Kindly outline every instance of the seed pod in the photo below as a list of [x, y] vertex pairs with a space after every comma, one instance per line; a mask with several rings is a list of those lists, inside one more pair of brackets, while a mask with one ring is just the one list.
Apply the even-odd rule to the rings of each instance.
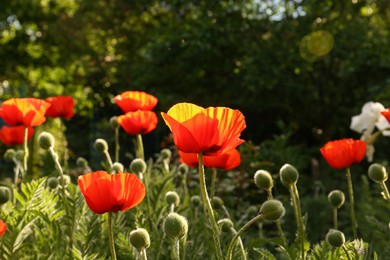
[[49, 177], [47, 180], [47, 185], [50, 189], [54, 189], [58, 187], [57, 186], [59, 185], [59, 179], [56, 177]]

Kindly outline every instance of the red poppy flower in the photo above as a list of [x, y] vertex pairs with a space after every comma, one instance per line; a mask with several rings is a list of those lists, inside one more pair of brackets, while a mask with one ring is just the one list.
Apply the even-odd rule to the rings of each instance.
[[156, 128], [157, 124], [158, 121], [157, 116], [154, 112], [150, 111], [145, 111], [140, 110], [133, 112], [129, 112], [124, 115], [119, 116], [117, 120], [127, 134], [133, 135], [142, 134], [146, 134], [150, 132]]
[[387, 109], [381, 112], [381, 113], [386, 119], [390, 124], [390, 109]]
[[[20, 126], [12, 127], [3, 126], [0, 130], [0, 140], [5, 144], [9, 146], [17, 145], [25, 143], [24, 142], [24, 132], [25, 128], [24, 126]], [[32, 127], [28, 127], [28, 139], [30, 139], [34, 132], [34, 130]]]
[[[228, 170], [235, 168], [240, 165], [241, 161], [240, 156], [240, 154], [237, 149], [233, 149], [227, 153], [213, 156], [204, 156], [202, 157], [204, 166], [210, 168], [217, 168], [221, 169]], [[198, 155], [195, 153], [186, 153], [179, 151], [179, 155], [182, 162], [186, 164], [190, 167], [198, 167]]]
[[0, 221], [0, 236], [2, 236], [5, 232], [7, 229], [7, 227], [5, 223], [1, 220]]
[[116, 96], [115, 97], [114, 99], [116, 103], [122, 110], [125, 113], [132, 111], [143, 110], [148, 111], [153, 109], [156, 105], [158, 101], [156, 97], [147, 93], [139, 91], [126, 91], [121, 94]]
[[89, 208], [97, 214], [102, 214], [108, 212], [124, 211], [134, 207], [140, 203], [144, 199], [145, 193], [145, 189], [144, 185], [135, 174], [124, 173], [110, 174], [104, 171], [98, 171], [83, 175], [78, 178], [78, 184]]
[[3, 102], [0, 108], [0, 115], [7, 124], [11, 126], [18, 126], [23, 125], [27, 127], [36, 126], [42, 124], [46, 119], [44, 115], [50, 104], [41, 99], [31, 98], [13, 98], [7, 100]]
[[361, 162], [364, 157], [366, 150], [366, 144], [363, 140], [345, 139], [340, 139], [342, 140], [331, 141], [325, 144], [320, 150], [323, 156], [327, 162], [332, 168], [337, 169], [341, 169], [346, 168], [352, 165], [352, 164]]
[[190, 153], [202, 153], [205, 155], [216, 155], [226, 153], [244, 142], [244, 140], [239, 139], [241, 133], [246, 126], [244, 115], [240, 111], [224, 107], [211, 107], [205, 108], [189, 103], [179, 103], [170, 108], [167, 114], [162, 113], [162, 117], [170, 129], [172, 133], [175, 145], [183, 152]]
[[57, 97], [52, 97], [46, 98], [46, 101], [51, 104], [51, 105], [46, 112], [47, 116], [55, 118], [56, 117], [60, 117], [65, 119], [69, 119], [73, 117], [75, 113], [73, 110], [74, 106], [74, 100], [72, 97], [68, 96], [55, 96]]

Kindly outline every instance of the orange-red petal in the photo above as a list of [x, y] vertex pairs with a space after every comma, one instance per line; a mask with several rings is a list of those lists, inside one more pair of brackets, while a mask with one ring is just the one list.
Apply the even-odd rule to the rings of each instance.
[[115, 97], [114, 99], [116, 103], [122, 110], [125, 113], [132, 111], [143, 110], [147, 110], [145, 111], [151, 110], [155, 107], [158, 101], [158, 99], [154, 96], [145, 92], [139, 91], [126, 91], [121, 94], [116, 96]]
[[49, 108], [47, 109], [46, 114], [47, 116], [55, 118], [56, 117], [60, 117], [65, 119], [69, 119], [73, 117], [75, 113], [73, 109], [74, 107], [74, 99], [70, 96], [55, 96], [57, 97], [52, 97], [46, 98], [46, 101], [51, 104]]
[[[17, 145], [25, 143], [24, 142], [24, 134], [25, 128], [24, 126], [20, 126], [12, 127], [3, 126], [0, 130], [0, 140], [5, 144], [9, 146]], [[34, 133], [34, 129], [32, 127], [28, 127], [28, 139], [30, 139]]]
[[[241, 161], [240, 154], [237, 149], [233, 149], [227, 153], [213, 156], [207, 156], [205, 155], [202, 157], [204, 166], [210, 168], [217, 168], [221, 169], [228, 170], [235, 168], [240, 165]], [[194, 167], [192, 168], [198, 167], [198, 155], [195, 153], [186, 153], [179, 151], [179, 154], [181, 161], [190, 167]]]
[[158, 120], [157, 115], [152, 111], [145, 111], [140, 110], [133, 112], [129, 112], [124, 115], [119, 116], [118, 119], [118, 123], [121, 125], [125, 132], [131, 135], [144, 134], [146, 134], [152, 131], [156, 128]]
[[0, 222], [0, 236], [2, 236], [5, 232], [7, 230], [7, 226], [1, 219]]
[[366, 144], [363, 140], [344, 139], [339, 140], [331, 141], [323, 146], [320, 150], [321, 153], [327, 162], [332, 168], [337, 169], [343, 169], [348, 167], [355, 163], [359, 163], [364, 158], [366, 150]]
[[35, 126], [42, 124], [46, 119], [44, 115], [46, 111], [50, 104], [42, 100], [34, 98], [14, 98], [4, 101], [1, 107], [3, 120], [10, 126], [16, 126], [23, 125], [28, 127]]

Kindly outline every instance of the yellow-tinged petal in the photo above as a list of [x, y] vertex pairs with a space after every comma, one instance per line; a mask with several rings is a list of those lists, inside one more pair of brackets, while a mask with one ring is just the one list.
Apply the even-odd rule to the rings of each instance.
[[170, 108], [167, 113], [169, 116], [173, 118], [180, 123], [182, 123], [187, 120], [191, 118], [197, 114], [205, 110], [203, 109], [205, 108], [189, 103], [178, 103]]

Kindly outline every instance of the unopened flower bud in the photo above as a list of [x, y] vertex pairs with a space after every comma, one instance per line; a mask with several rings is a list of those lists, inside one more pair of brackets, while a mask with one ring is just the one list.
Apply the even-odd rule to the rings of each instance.
[[130, 165], [130, 171], [134, 173], [145, 173], [147, 166], [144, 160], [140, 158], [137, 158], [133, 160]]
[[112, 116], [109, 121], [111, 127], [114, 129], [118, 128], [120, 126], [117, 119], [119, 118], [116, 116]]
[[0, 205], [2, 205], [6, 203], [10, 200], [11, 194], [11, 192], [9, 188], [5, 186], [1, 186], [0, 189]]
[[284, 186], [289, 187], [292, 185], [296, 184], [297, 180], [298, 180], [299, 176], [298, 172], [296, 168], [289, 164], [286, 164], [282, 166], [280, 170], [280, 177], [281, 181]]
[[221, 228], [222, 231], [225, 232], [231, 232], [231, 228], [235, 227], [234, 226], [233, 222], [229, 219], [228, 218], [224, 218], [220, 220], [219, 219], [218, 223]]
[[220, 197], [216, 196], [214, 196], [212, 200], [213, 205], [214, 209], [219, 209], [223, 207], [224, 206], [224, 202], [223, 201]]
[[166, 218], [164, 221], [163, 225], [164, 231], [167, 235], [169, 237], [173, 239], [180, 239], [184, 237], [187, 234], [188, 230], [188, 222], [186, 218], [176, 213], [170, 213]]
[[59, 179], [56, 177], [49, 177], [47, 180], [47, 185], [50, 189], [54, 189], [58, 187], [57, 186], [59, 185]]
[[377, 163], [371, 164], [368, 170], [368, 175], [370, 179], [377, 183], [380, 183], [386, 181], [388, 178], [388, 174], [385, 167]]
[[192, 196], [190, 200], [191, 200], [191, 202], [194, 207], [198, 207], [201, 203], [201, 200], [199, 196], [197, 195], [193, 195], [195, 196]]
[[11, 148], [12, 149], [7, 149], [5, 153], [4, 154], [4, 159], [8, 161], [11, 161], [11, 163], [14, 159], [16, 155], [16, 154], [15, 150]]
[[83, 168], [88, 166], [88, 161], [86, 159], [82, 157], [78, 157], [76, 161], [76, 163], [78, 167], [82, 167]]
[[47, 150], [54, 147], [55, 141], [55, 140], [54, 136], [50, 133], [46, 132], [43, 132], [39, 135], [38, 140], [40, 147], [46, 150]]
[[187, 165], [182, 163], [183, 164], [180, 164], [178, 168], [178, 172], [182, 175], [184, 175], [188, 173], [189, 169]]
[[116, 172], [116, 173], [123, 172], [124, 170], [124, 166], [119, 162], [115, 162], [114, 164], [113, 162], [112, 169], [112, 170]]
[[339, 209], [344, 204], [345, 200], [345, 196], [343, 192], [339, 190], [332, 190], [328, 195], [328, 199], [331, 205], [336, 208]]
[[165, 148], [166, 149], [162, 149], [160, 153], [161, 157], [161, 159], [166, 160], [171, 158], [172, 154], [172, 153], [169, 149]]
[[[64, 185], [67, 186], [71, 181], [71, 179], [69, 175], [64, 174], [62, 175], [64, 180]], [[57, 177], [61, 185], [62, 185], [62, 180], [61, 176], [59, 176]]]
[[165, 196], [166, 202], [167, 200], [168, 205], [174, 204], [176, 208], [178, 205], [179, 207], [180, 202], [180, 198], [178, 194], [176, 193], [178, 192], [172, 191], [168, 191]]
[[17, 150], [15, 156], [15, 157], [18, 161], [22, 162], [24, 158], [24, 151], [22, 150]]
[[96, 150], [104, 153], [108, 151], [108, 145], [106, 141], [106, 140], [99, 138], [95, 140], [94, 146]]
[[265, 190], [269, 190], [273, 188], [273, 179], [271, 175], [268, 171], [262, 170], [257, 170], [254, 176], [254, 181], [258, 188]]
[[132, 246], [133, 246], [140, 252], [149, 247], [150, 245], [150, 237], [148, 231], [142, 228], [137, 228], [137, 229], [130, 232], [129, 239]]
[[256, 206], [252, 205], [248, 207], [246, 211], [246, 214], [249, 216], [251, 216], [258, 213], [258, 208]]
[[326, 236], [326, 240], [331, 246], [336, 247], [341, 247], [345, 242], [345, 237], [343, 233], [341, 231], [333, 229], [330, 229]]
[[276, 221], [283, 217], [285, 213], [285, 209], [283, 205], [279, 200], [271, 199], [272, 200], [267, 200], [267, 201], [263, 203], [260, 209], [260, 214], [262, 214], [265, 220], [272, 221]]

